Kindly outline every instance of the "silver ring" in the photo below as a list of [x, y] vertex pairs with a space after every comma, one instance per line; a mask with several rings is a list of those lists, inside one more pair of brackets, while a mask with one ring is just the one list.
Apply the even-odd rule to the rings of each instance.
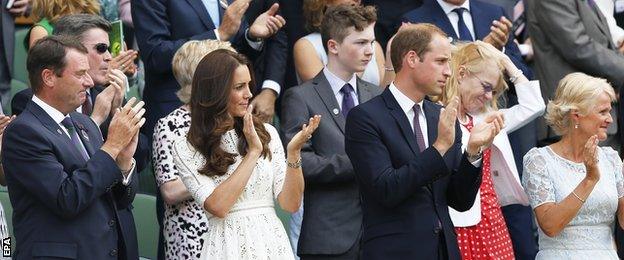
[[308, 140], [311, 139], [312, 135], [308, 135], [307, 138]]

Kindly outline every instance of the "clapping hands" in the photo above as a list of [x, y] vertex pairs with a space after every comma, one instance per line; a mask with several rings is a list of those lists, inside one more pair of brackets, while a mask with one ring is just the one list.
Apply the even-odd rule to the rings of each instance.
[[299, 152], [303, 146], [312, 136], [314, 132], [318, 127], [321, 119], [321, 115], [315, 115], [309, 119], [308, 124], [303, 124], [302, 128], [290, 141], [287, 146], [287, 150], [290, 152]]
[[489, 113], [483, 122], [473, 127], [471, 131], [466, 151], [470, 154], [476, 154], [485, 147], [489, 147], [497, 134], [504, 128], [504, 117], [502, 112], [497, 111]]

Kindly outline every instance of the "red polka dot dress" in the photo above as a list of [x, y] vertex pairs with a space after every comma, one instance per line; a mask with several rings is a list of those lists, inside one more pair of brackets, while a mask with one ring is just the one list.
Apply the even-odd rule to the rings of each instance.
[[[505, 221], [503, 217], [493, 185], [490, 169], [490, 163], [491, 151], [489, 148], [483, 152], [482, 163], [482, 182], [480, 188], [481, 210], [481, 220], [477, 225], [468, 227], [455, 227], [458, 243], [462, 259], [514, 259], [514, 254], [512, 244]], [[469, 131], [473, 128], [472, 117], [465, 126]]]

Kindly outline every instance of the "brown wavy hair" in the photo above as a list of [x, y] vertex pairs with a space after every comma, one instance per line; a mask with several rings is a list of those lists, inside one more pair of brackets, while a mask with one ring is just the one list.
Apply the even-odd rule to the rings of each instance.
[[[205, 164], [199, 169], [199, 173], [208, 176], [221, 176], [227, 172], [227, 168], [235, 162], [235, 157], [239, 154], [244, 157], [247, 153], [247, 142], [243, 132], [243, 117], [232, 117], [227, 112], [230, 96], [233, 86], [233, 79], [234, 71], [241, 65], [248, 67], [251, 75], [250, 89], [254, 86], [253, 70], [249, 61], [245, 56], [229, 50], [219, 49], [208, 54], [199, 62], [193, 77], [190, 102], [191, 118], [191, 123], [187, 139], [190, 144], [206, 158]], [[261, 120], [254, 115], [253, 119], [255, 128], [263, 147], [262, 156], [271, 159], [271, 153], [268, 145], [271, 139]], [[238, 154], [226, 152], [221, 146], [222, 135], [233, 128], [239, 137], [237, 146]]]
[[47, 18], [51, 23], [55, 23], [59, 18], [66, 15], [83, 13], [84, 14], [89, 14], [100, 15], [100, 3], [96, 0], [36, 0], [31, 2], [32, 4], [32, 13], [39, 19]]

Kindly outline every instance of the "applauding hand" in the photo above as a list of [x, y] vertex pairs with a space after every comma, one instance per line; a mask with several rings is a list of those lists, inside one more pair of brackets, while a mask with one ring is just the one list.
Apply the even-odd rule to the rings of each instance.
[[321, 115], [315, 115], [309, 119], [308, 124], [303, 124], [302, 128], [291, 140], [288, 144], [287, 147], [288, 152], [299, 152], [303, 146], [312, 136], [314, 132], [318, 127], [321, 119]]
[[437, 150], [443, 156], [450, 147], [454, 144], [455, 140], [455, 125], [458, 111], [459, 103], [459, 97], [454, 97], [445, 108], [442, 109], [439, 116], [438, 129], [438, 135], [436, 140], [433, 145]]
[[468, 154], [477, 154], [482, 147], [489, 147], [495, 137], [500, 131], [504, 126], [504, 120], [502, 112], [493, 112], [487, 116], [484, 122], [473, 127], [471, 131], [470, 137], [468, 142], [467, 149]]
[[243, 132], [245, 136], [248, 145], [247, 152], [249, 154], [260, 156], [263, 150], [263, 146], [261, 141], [257, 133], [254, 125], [252, 112], [253, 110], [253, 105], [249, 105], [245, 114], [243, 117]]

